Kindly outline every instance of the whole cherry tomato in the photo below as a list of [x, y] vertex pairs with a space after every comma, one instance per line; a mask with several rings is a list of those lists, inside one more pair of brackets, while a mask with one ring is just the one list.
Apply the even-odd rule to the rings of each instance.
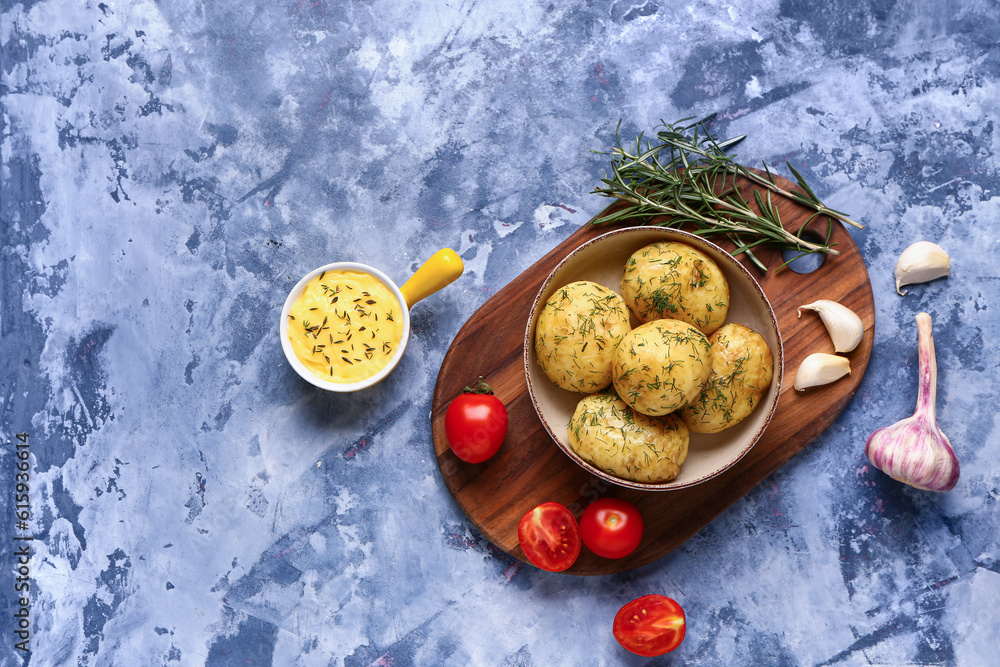
[[640, 511], [630, 502], [615, 498], [600, 498], [589, 505], [584, 511], [580, 520], [580, 526], [582, 541], [592, 552], [601, 557], [615, 559], [622, 558], [632, 553], [640, 544], [643, 533], [643, 521]]
[[508, 427], [508, 413], [503, 403], [492, 393], [492, 389], [480, 378], [478, 385], [474, 388], [466, 387], [464, 392], [454, 399], [448, 407], [445, 417], [445, 432], [449, 445], [458, 458], [469, 463], [480, 463], [492, 457], [500, 448], [505, 438]]
[[576, 561], [581, 549], [581, 542], [579, 528], [576, 518], [566, 507], [556, 502], [545, 502], [526, 513], [522, 518], [518, 527], [518, 537], [520, 545], [529, 561], [538, 567], [547, 571], [558, 572], [568, 569]]
[[624, 605], [616, 615], [613, 624], [613, 633], [618, 642], [626, 649], [640, 656], [650, 657], [665, 654], [677, 648], [683, 640], [686, 632], [686, 621], [684, 611], [676, 601], [663, 595], [650, 594], [631, 601]]

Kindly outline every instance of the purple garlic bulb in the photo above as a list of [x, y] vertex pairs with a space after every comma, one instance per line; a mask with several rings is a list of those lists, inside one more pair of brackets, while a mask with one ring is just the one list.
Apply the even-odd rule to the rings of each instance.
[[917, 315], [919, 375], [917, 404], [914, 415], [889, 426], [878, 429], [869, 436], [866, 445], [866, 455], [872, 465], [895, 479], [920, 489], [943, 492], [952, 489], [959, 479], [959, 462], [947, 437], [936, 425], [936, 386], [937, 372], [932, 330], [932, 317], [922, 312]]

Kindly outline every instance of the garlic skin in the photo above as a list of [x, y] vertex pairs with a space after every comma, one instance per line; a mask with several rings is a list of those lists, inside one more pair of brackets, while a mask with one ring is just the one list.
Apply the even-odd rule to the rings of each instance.
[[834, 344], [835, 351], [839, 353], [845, 353], [853, 351], [859, 345], [864, 333], [864, 326], [861, 319], [855, 312], [838, 302], [827, 300], [819, 300], [809, 304], [800, 306], [797, 311], [800, 318], [802, 310], [809, 310], [817, 312], [827, 329]]
[[901, 291], [900, 286], [926, 282], [950, 274], [950, 257], [946, 251], [936, 244], [928, 241], [919, 241], [912, 244], [903, 251], [897, 261], [894, 272], [897, 293], [904, 296], [908, 291]]
[[889, 426], [877, 430], [870, 435], [866, 443], [865, 452], [872, 465], [897, 480], [923, 490], [944, 492], [953, 488], [958, 482], [960, 470], [959, 462], [947, 437], [936, 425], [936, 380], [937, 374], [931, 318], [927, 313], [919, 313], [916, 317], [918, 330], [919, 362], [918, 399], [914, 415]]
[[851, 373], [849, 360], [844, 357], [823, 353], [815, 353], [807, 356], [801, 363], [797, 371], [794, 383], [794, 389], [801, 391], [807, 388], [829, 384]]

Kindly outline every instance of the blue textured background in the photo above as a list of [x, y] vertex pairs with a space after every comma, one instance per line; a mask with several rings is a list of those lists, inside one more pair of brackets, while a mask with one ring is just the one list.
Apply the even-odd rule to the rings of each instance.
[[[15, 432], [30, 432], [32, 458], [31, 665], [778, 665], [994, 665], [1000, 626], [1000, 442], [997, 425], [1000, 174], [995, 124], [1000, 96], [1000, 13], [995, 2], [691, 2], [275, 1], [5, 2], [0, 27], [0, 258], [0, 473], [4, 490], [13, 486]], [[433, 458], [428, 412], [437, 369], [456, 331], [484, 301], [608, 203], [588, 192], [599, 182], [618, 119], [627, 138], [667, 120], [718, 111], [721, 135], [749, 134], [739, 149], [741, 162], [797, 165], [825, 201], [866, 223], [855, 235], [872, 275], [877, 312], [874, 353], [860, 392], [830, 430], [678, 550], [651, 565], [622, 575], [586, 579], [540, 572], [498, 552], [472, 528], [445, 488]], [[327, 261], [359, 259], [402, 281], [434, 250], [447, 246], [461, 253], [467, 269], [460, 281], [416, 306], [408, 352], [400, 367], [376, 388], [351, 396], [324, 395], [294, 376], [276, 340], [284, 294], [302, 274]], [[934, 315], [939, 365], [939, 420], [963, 463], [960, 484], [946, 495], [915, 491], [868, 467], [862, 450], [867, 433], [912, 413], [916, 388], [916, 312]], [[625, 601], [650, 591], [671, 595], [687, 609], [685, 644], [668, 657], [647, 661], [629, 655], [611, 638], [611, 619]], [[0, 498], [0, 665], [28, 663], [14, 645], [13, 494]], [[900, 250], [919, 238], [938, 242], [952, 254], [953, 276], [895, 295], [891, 271]]]

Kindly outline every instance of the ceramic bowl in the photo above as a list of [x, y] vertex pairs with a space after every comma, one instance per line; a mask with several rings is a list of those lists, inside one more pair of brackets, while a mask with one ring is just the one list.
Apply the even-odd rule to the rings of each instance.
[[[683, 231], [658, 227], [634, 227], [612, 231], [586, 242], [574, 250], [561, 261], [543, 283], [531, 309], [524, 340], [524, 365], [529, 395], [542, 424], [559, 447], [577, 464], [593, 475], [618, 486], [649, 491], [666, 491], [685, 488], [710, 480], [731, 467], [747, 454], [764, 432], [773, 415], [780, 394], [783, 372], [783, 348], [774, 311], [761, 288], [744, 266], [731, 255], [705, 239]], [[538, 316], [545, 303], [556, 290], [574, 281], [587, 280], [598, 283], [620, 294], [620, 284], [626, 261], [634, 252], [649, 244], [667, 240], [685, 243], [702, 251], [715, 261], [727, 278], [730, 290], [730, 306], [726, 322], [737, 322], [749, 327], [763, 336], [772, 353], [774, 365], [773, 380], [756, 409], [739, 424], [716, 434], [691, 433], [689, 451], [678, 476], [669, 482], [642, 483], [613, 476], [582, 459], [569, 444], [567, 427], [578, 402], [585, 395], [561, 389], [550, 381], [537, 362], [534, 349], [535, 328]], [[633, 316], [632, 326], [639, 325]]]
[[[336, 262], [316, 268], [301, 279], [290, 292], [282, 308], [279, 332], [282, 348], [288, 362], [300, 377], [316, 387], [335, 392], [351, 392], [361, 390], [376, 384], [392, 372], [405, 351], [410, 329], [409, 311], [401, 291], [388, 276], [371, 266], [354, 262]], [[289, 339], [288, 330], [289, 314], [293, 306], [299, 299], [306, 285], [314, 278], [325, 272], [354, 271], [366, 273], [375, 278], [387, 288], [401, 305], [403, 316], [403, 331], [401, 339], [388, 363], [377, 373], [367, 378], [351, 383], [340, 383], [322, 379], [310, 371], [296, 356]]]
[[[443, 288], [461, 276], [464, 266], [460, 257], [452, 249], [444, 248], [435, 253], [400, 287], [384, 273], [373, 267], [355, 262], [337, 262], [318, 267], [303, 277], [290, 291], [281, 310], [279, 332], [282, 349], [288, 362], [300, 377], [316, 387], [333, 392], [352, 392], [365, 389], [379, 382], [391, 373], [404, 354], [410, 332], [410, 309], [419, 301]], [[386, 365], [374, 375], [351, 383], [329, 381], [319, 377], [310, 371], [296, 356], [289, 339], [288, 331], [289, 313], [310, 281], [321, 273], [346, 270], [367, 273], [385, 286], [400, 304], [403, 316], [403, 331], [395, 352]]]

